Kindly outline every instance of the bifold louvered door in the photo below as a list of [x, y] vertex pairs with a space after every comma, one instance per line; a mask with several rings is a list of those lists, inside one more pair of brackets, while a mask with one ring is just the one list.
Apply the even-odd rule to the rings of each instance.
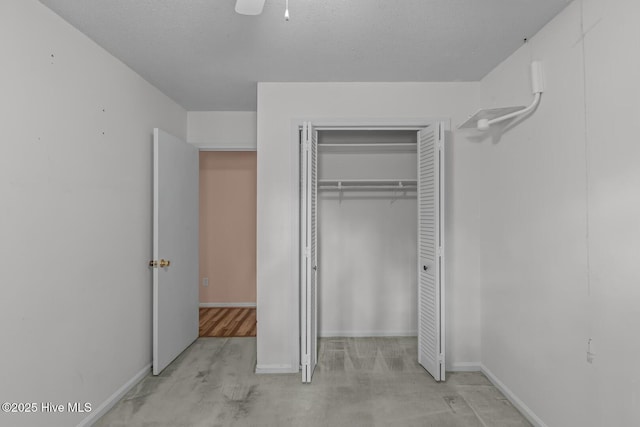
[[444, 126], [439, 123], [418, 131], [418, 305], [418, 362], [438, 381], [443, 381], [445, 376], [444, 353], [444, 256], [443, 245], [444, 217], [443, 213], [444, 201]]
[[302, 191], [301, 198], [301, 257], [301, 330], [302, 350], [301, 354], [302, 382], [310, 384], [317, 361], [317, 211], [317, 134], [310, 122], [305, 122], [302, 127], [301, 142]]

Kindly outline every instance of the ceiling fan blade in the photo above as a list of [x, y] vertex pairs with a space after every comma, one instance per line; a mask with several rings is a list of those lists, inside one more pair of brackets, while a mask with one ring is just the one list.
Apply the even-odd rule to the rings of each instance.
[[247, 15], [257, 15], [261, 14], [264, 6], [265, 0], [237, 0], [236, 2], [235, 11], [240, 14]]

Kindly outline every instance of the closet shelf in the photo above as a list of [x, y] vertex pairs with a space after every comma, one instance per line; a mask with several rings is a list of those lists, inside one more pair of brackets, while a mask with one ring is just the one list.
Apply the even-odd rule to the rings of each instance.
[[387, 190], [402, 191], [417, 190], [417, 180], [413, 179], [323, 179], [318, 181], [318, 188], [321, 190], [336, 190], [340, 191], [345, 190]]
[[417, 143], [318, 143], [318, 150], [322, 152], [356, 152], [360, 151], [379, 152], [417, 152]]

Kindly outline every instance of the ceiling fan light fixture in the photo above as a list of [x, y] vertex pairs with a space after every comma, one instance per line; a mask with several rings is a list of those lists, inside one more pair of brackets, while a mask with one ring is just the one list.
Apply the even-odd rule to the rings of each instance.
[[238, 14], [247, 15], [260, 15], [264, 9], [265, 0], [236, 0], [235, 10]]

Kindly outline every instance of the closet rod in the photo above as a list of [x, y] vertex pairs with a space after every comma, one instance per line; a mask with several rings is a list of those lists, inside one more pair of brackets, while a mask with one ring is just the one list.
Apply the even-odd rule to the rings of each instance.
[[402, 185], [413, 185], [417, 184], [417, 179], [320, 179], [318, 181], [320, 185], [329, 184], [337, 184], [342, 183], [342, 185], [349, 184], [347, 185], [358, 184], [393, 184], [398, 185], [402, 182]]
[[318, 148], [322, 148], [326, 147], [331, 148], [417, 148], [417, 142], [405, 143], [327, 143], [323, 142], [318, 144]]
[[365, 186], [361, 185], [355, 186], [344, 185], [342, 186], [321, 186], [317, 188], [320, 190], [335, 190], [339, 191], [350, 190], [382, 190], [405, 191], [416, 191], [418, 187], [414, 185], [408, 186], [373, 185], [369, 185]]
[[385, 190], [402, 191], [417, 190], [417, 184], [416, 180], [344, 180], [320, 180], [319, 190], [336, 190], [340, 191], [347, 190]]

